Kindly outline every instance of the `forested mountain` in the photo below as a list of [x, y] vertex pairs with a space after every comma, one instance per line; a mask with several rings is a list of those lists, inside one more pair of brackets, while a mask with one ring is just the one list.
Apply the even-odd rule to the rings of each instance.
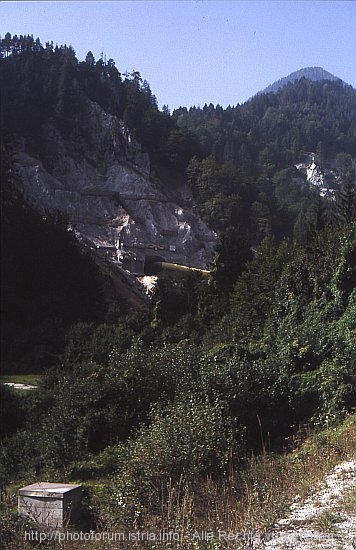
[[305, 78], [312, 81], [316, 81], [327, 80], [334, 81], [339, 80], [338, 78], [329, 72], [320, 67], [307, 67], [294, 72], [293, 72], [287, 76], [282, 78], [270, 85], [257, 94], [263, 94], [277, 91], [281, 88], [289, 83], [293, 83], [301, 78]]
[[[12, 209], [10, 215], [4, 217], [6, 279], [11, 287], [4, 295], [4, 309], [8, 299], [17, 313], [19, 334], [11, 333], [17, 344], [4, 348], [16, 356], [25, 347], [20, 343], [24, 338], [38, 359], [36, 369], [40, 369], [39, 355], [48, 357], [58, 349], [51, 342], [52, 350], [42, 341], [53, 333], [53, 323], [59, 332], [69, 321], [107, 318], [112, 314], [144, 306], [147, 302], [144, 288], [122, 268], [118, 257], [125, 253], [131, 266], [141, 252], [143, 264], [144, 252], [135, 245], [150, 247], [147, 252], [152, 254], [159, 244], [168, 257], [171, 241], [176, 262], [205, 268], [217, 238], [192, 210], [189, 189], [184, 185], [185, 147], [195, 140], [179, 130], [175, 121], [166, 114], [160, 112], [148, 85], [137, 72], [121, 77], [113, 60], [96, 62], [89, 51], [84, 62], [79, 63], [71, 47], [48, 44], [44, 47], [30, 36], [12, 37], [8, 34], [1, 42], [0, 80], [1, 84], [1, 125], [3, 129], [2, 149], [8, 158], [3, 164], [4, 208]], [[83, 286], [79, 293], [72, 284], [73, 297], [63, 288], [74, 275], [67, 263], [74, 268], [75, 260], [69, 261], [66, 246], [76, 235], [81, 243], [76, 252], [82, 257], [87, 251], [100, 267], [100, 293], [95, 289], [99, 282], [90, 280], [95, 269], [73, 269]], [[63, 242], [59, 238], [43, 243], [53, 220], [61, 221]], [[32, 224], [30, 215], [19, 224], [20, 214], [29, 204], [40, 211]], [[13, 205], [4, 196], [15, 186], [22, 191], [22, 199]], [[23, 265], [27, 266], [28, 279], [16, 276]], [[16, 244], [20, 230], [23, 251], [21, 255]], [[180, 144], [180, 155], [175, 152], [174, 140]], [[32, 333], [37, 325], [39, 335], [34, 339]], [[73, 303], [65, 303], [58, 296], [66, 297]], [[97, 307], [98, 297], [103, 307]], [[90, 303], [91, 315], [86, 312]], [[64, 313], [71, 310], [71, 317]], [[28, 341], [32, 336], [33, 347]], [[46, 279], [46, 285], [38, 283]]]
[[139, 141], [148, 151], [154, 163], [173, 167], [179, 171], [195, 150], [197, 144], [193, 137], [179, 130], [173, 118], [158, 110], [157, 101], [148, 84], [137, 71], [122, 75], [116, 67], [113, 59], [106, 60], [102, 59], [95, 60], [93, 54], [89, 51], [84, 61], [79, 63], [71, 46], [54, 46], [53, 42], [42, 45], [39, 39], [34, 40], [31, 36], [12, 36], [8, 33], [1, 41], [1, 71], [2, 101], [1, 124], [17, 135], [26, 138], [31, 151], [44, 157], [48, 164], [52, 162], [55, 152], [46, 150], [42, 126], [49, 119], [53, 119], [60, 128], [77, 140], [86, 141], [85, 129], [77, 125], [86, 106], [86, 98], [99, 104], [106, 112], [120, 117]]
[[302, 213], [308, 217], [309, 205], [315, 201], [306, 186], [296, 184], [299, 176], [294, 166], [303, 160], [306, 153], [312, 151], [322, 165], [341, 155], [348, 156], [351, 172], [353, 168], [352, 160], [356, 150], [356, 91], [340, 81], [327, 81], [315, 82], [302, 78], [294, 84], [289, 84], [277, 92], [257, 96], [246, 103], [225, 109], [211, 104], [200, 108], [181, 108], [172, 113], [182, 131], [194, 133], [200, 140], [200, 157], [193, 158], [188, 166], [187, 176], [202, 214], [217, 228], [227, 223], [233, 225], [242, 223], [249, 226], [252, 242], [258, 241], [265, 235], [271, 233], [280, 237], [291, 236], [300, 230], [299, 223], [295, 224]]
[[[232, 161], [240, 165], [243, 170], [258, 175], [271, 165], [276, 168], [281, 168], [298, 161], [304, 151], [316, 151], [319, 143], [326, 158], [333, 158], [340, 150], [354, 155], [356, 145], [354, 133], [355, 123], [355, 90], [339, 81], [333, 82], [328, 81], [316, 82], [303, 78], [293, 84], [289, 84], [277, 92], [254, 97], [246, 103], [225, 109], [211, 104], [202, 108], [180, 108], [172, 114], [182, 129], [193, 131], [199, 136], [203, 155], [213, 154], [219, 162]], [[246, 156], [243, 155], [242, 145], [246, 150]]]
[[[244, 104], [225, 109], [212, 105], [160, 111], [149, 86], [136, 71], [122, 76], [112, 60], [95, 60], [91, 52], [79, 63], [72, 47], [43, 44], [30, 36], [12, 37], [9, 33], [1, 41], [0, 63], [2, 148], [1, 183], [3, 250], [2, 330], [5, 373], [34, 372], [43, 374], [39, 387], [25, 396], [1, 385], [3, 411], [0, 486], [50, 478], [87, 483], [89, 528], [115, 531], [145, 528], [167, 511], [165, 529], [182, 522], [187, 491], [196, 491], [198, 501], [211, 508], [211, 493], [204, 484], [229, 483], [231, 473], [242, 480], [250, 453], [286, 452], [300, 425], [335, 426], [356, 404], [356, 199], [355, 176], [356, 134], [356, 90], [340, 81], [300, 79], [272, 93], [258, 95]], [[141, 145], [145, 161], [145, 185], [157, 185], [165, 198], [160, 205], [160, 219], [180, 219], [187, 208], [190, 220], [200, 215], [219, 236], [208, 279], [195, 272], [158, 275], [149, 307], [129, 313], [120, 304], [108, 314], [101, 292], [105, 261], [98, 268], [78, 244], [63, 215], [43, 216], [28, 205], [21, 191], [23, 174], [31, 175], [27, 182], [34, 186], [44, 172], [62, 183], [71, 165], [86, 166], [80, 175], [85, 183], [94, 171], [105, 179], [107, 164], [121, 186], [134, 171], [137, 182], [142, 175], [126, 155], [127, 137], [124, 149], [112, 147], [124, 130]], [[324, 199], [295, 166], [310, 156], [321, 171], [326, 165], [336, 178], [332, 199]], [[4, 521], [0, 540], [8, 550], [15, 549], [23, 527], [7, 508], [0, 508]], [[186, 185], [194, 205], [177, 205], [169, 194]], [[185, 218], [185, 240], [191, 244], [189, 220]], [[141, 222], [155, 226], [149, 209]], [[252, 489], [263, 500], [263, 486], [255, 483]], [[28, 169], [19, 159], [38, 159]], [[90, 205], [90, 194], [80, 195], [78, 201]], [[200, 237], [202, 252], [207, 246], [205, 236]], [[57, 186], [53, 195], [63, 193], [63, 187]], [[168, 217], [170, 200], [175, 214]], [[121, 197], [106, 195], [113, 203]]]
[[[116, 68], [114, 60], [96, 60], [89, 51], [84, 62], [78, 62], [72, 47], [58, 46], [48, 43], [43, 47], [38, 39], [6, 35], [1, 45], [2, 118], [0, 123], [15, 135], [25, 138], [27, 151], [42, 161], [49, 169], [55, 165], [59, 153], [53, 136], [48, 135], [48, 120], [61, 131], [80, 154], [105, 156], [105, 152], [96, 150], [90, 128], [83, 121], [88, 119], [87, 100], [95, 102], [106, 112], [120, 118], [150, 155], [151, 169], [168, 187], [186, 180], [191, 188], [199, 212], [215, 230], [220, 231], [228, 226], [241, 226], [248, 232], [251, 243], [255, 245], [267, 234], [275, 234], [279, 239], [300, 233], [300, 216], [308, 218], [309, 205], [314, 201], [307, 186], [295, 184], [299, 176], [294, 166], [303, 160], [306, 152], [314, 152], [320, 162], [335, 160], [339, 154], [355, 157], [356, 91], [339, 80], [314, 81], [303, 77], [273, 93], [257, 96], [244, 104], [225, 109], [212, 105], [176, 109], [171, 117], [167, 108], [160, 111], [149, 85], [137, 71], [123, 75]], [[325, 75], [318, 70], [318, 78]]]

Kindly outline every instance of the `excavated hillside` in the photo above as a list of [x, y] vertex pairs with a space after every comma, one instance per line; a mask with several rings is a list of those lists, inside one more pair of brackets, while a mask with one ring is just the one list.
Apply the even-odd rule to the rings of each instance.
[[45, 142], [44, 150], [49, 154], [34, 156], [24, 139], [17, 142], [16, 167], [26, 200], [45, 216], [54, 212], [61, 212], [68, 224], [68, 228], [73, 231], [83, 246], [91, 250], [100, 266], [121, 290], [125, 287], [130, 294], [136, 295], [131, 303], [145, 298], [142, 284], [133, 275], [144, 276], [147, 261], [157, 259], [193, 267], [206, 269], [211, 260], [217, 237], [206, 225], [193, 210], [190, 190], [186, 185], [167, 187], [152, 172], [149, 157], [118, 118], [106, 112], [96, 103], [86, 99], [82, 114], [78, 139], [70, 138], [51, 121], [41, 129]]

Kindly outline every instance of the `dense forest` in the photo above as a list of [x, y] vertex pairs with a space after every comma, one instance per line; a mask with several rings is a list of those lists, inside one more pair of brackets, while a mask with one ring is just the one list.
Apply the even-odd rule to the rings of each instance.
[[143, 79], [138, 71], [122, 74], [118, 70], [113, 59], [105, 60], [101, 58], [96, 61], [92, 53], [88, 52], [85, 60], [81, 62], [77, 60], [74, 50], [71, 46], [56, 46], [52, 43], [46, 43], [45, 47], [38, 41], [29, 36], [13, 37], [8, 33], [1, 41], [1, 66], [2, 98], [1, 125], [10, 129], [16, 135], [26, 137], [32, 152], [40, 154], [50, 163], [55, 151], [46, 151], [42, 125], [51, 118], [68, 136], [77, 141], [83, 141], [87, 147], [90, 139], [81, 123], [86, 114], [85, 108], [87, 99], [98, 103], [106, 112], [117, 115], [130, 129], [139, 142], [147, 149], [154, 164], [182, 171], [187, 161], [193, 154], [198, 146], [198, 141], [194, 136], [178, 128], [176, 121], [166, 111], [162, 112], [158, 109], [156, 97], [152, 93], [148, 82]]
[[[137, 71], [122, 76], [112, 60], [95, 59], [91, 52], [79, 63], [71, 46], [42, 45], [38, 38], [6, 35], [1, 41], [0, 80], [3, 107], [1, 111], [2, 319], [3, 372], [36, 372], [44, 375], [37, 389], [22, 395], [1, 384], [2, 419], [1, 482], [3, 488], [18, 480], [53, 479], [84, 482], [98, 480], [101, 506], [93, 507], [90, 521], [102, 526], [109, 514], [113, 525], [139, 525], [146, 509], [164, 501], [168, 486], [182, 487], [182, 481], [198, 485], [203, 478], [223, 479], [231, 469], [242, 470], [250, 453], [288, 451], [290, 439], [300, 425], [336, 425], [356, 404], [356, 179], [350, 160], [356, 153], [356, 91], [340, 81], [313, 82], [303, 78], [273, 93], [257, 96], [244, 104], [224, 109], [213, 105], [160, 111], [148, 84]], [[77, 125], [85, 105], [84, 97], [122, 118], [150, 155], [153, 167], [167, 185], [185, 180], [191, 188], [198, 212], [220, 235], [209, 280], [194, 274], [159, 277], [150, 308], [129, 314], [119, 307], [116, 316], [106, 314], [100, 286], [100, 274], [89, 256], [84, 253], [60, 216], [45, 219], [28, 206], [18, 189], [13, 162], [17, 140], [24, 139], [33, 154], [41, 154], [49, 164], [54, 151], [48, 151], [42, 135], [44, 122], [51, 118], [66, 134], [86, 143], [85, 128]], [[309, 150], [322, 158], [343, 160], [342, 179], [333, 202], [322, 199], [315, 190], [295, 183], [295, 164]], [[1, 535], [8, 548], [16, 548], [16, 536], [8, 526]]]

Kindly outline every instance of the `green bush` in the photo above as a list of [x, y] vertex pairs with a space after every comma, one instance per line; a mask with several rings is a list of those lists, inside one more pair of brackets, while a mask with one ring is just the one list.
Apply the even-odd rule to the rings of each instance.
[[150, 505], [159, 504], [169, 485], [177, 483], [183, 479], [198, 482], [202, 477], [221, 474], [227, 470], [232, 451], [239, 452], [241, 445], [224, 417], [221, 406], [217, 403], [211, 404], [207, 401], [194, 396], [188, 396], [169, 406], [164, 412], [158, 408], [152, 411], [152, 420], [150, 425], [141, 429], [136, 438], [130, 440], [119, 448], [121, 466], [112, 488], [112, 497], [113, 511], [126, 520], [135, 521], [150, 497]]
[[93, 455], [80, 462], [75, 463], [72, 469], [70, 476], [72, 480], [89, 480], [105, 476], [116, 472], [119, 466], [119, 461], [117, 449], [116, 445], [107, 447], [96, 455]]
[[201, 389], [211, 402], [216, 400], [223, 405], [227, 415], [245, 429], [248, 446], [257, 451], [269, 444], [280, 445], [288, 432], [293, 418], [293, 410], [291, 402], [290, 374], [288, 365], [278, 362], [275, 358], [259, 356], [257, 352], [253, 355], [237, 345], [217, 345], [201, 357], [200, 363]]

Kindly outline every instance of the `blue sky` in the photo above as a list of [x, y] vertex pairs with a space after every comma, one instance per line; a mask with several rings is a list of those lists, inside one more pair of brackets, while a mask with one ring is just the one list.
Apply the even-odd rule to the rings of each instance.
[[108, 1], [28, 2], [0, 2], [0, 34], [30, 34], [40, 37], [42, 43], [49, 41], [60, 44], [72, 44], [80, 61], [90, 49], [97, 60], [103, 51], [107, 58], [113, 58], [120, 72], [136, 70], [148, 81], [161, 106], [167, 103], [171, 109], [181, 106], [203, 105], [210, 102], [224, 107], [241, 103], [274, 81], [305, 66], [320, 66], [344, 80], [356, 88], [356, 2], [352, 1], [274, 0], [267, 1], [219, 0], [155, 0], [151, 1], [137, 0], [127, 1]]

